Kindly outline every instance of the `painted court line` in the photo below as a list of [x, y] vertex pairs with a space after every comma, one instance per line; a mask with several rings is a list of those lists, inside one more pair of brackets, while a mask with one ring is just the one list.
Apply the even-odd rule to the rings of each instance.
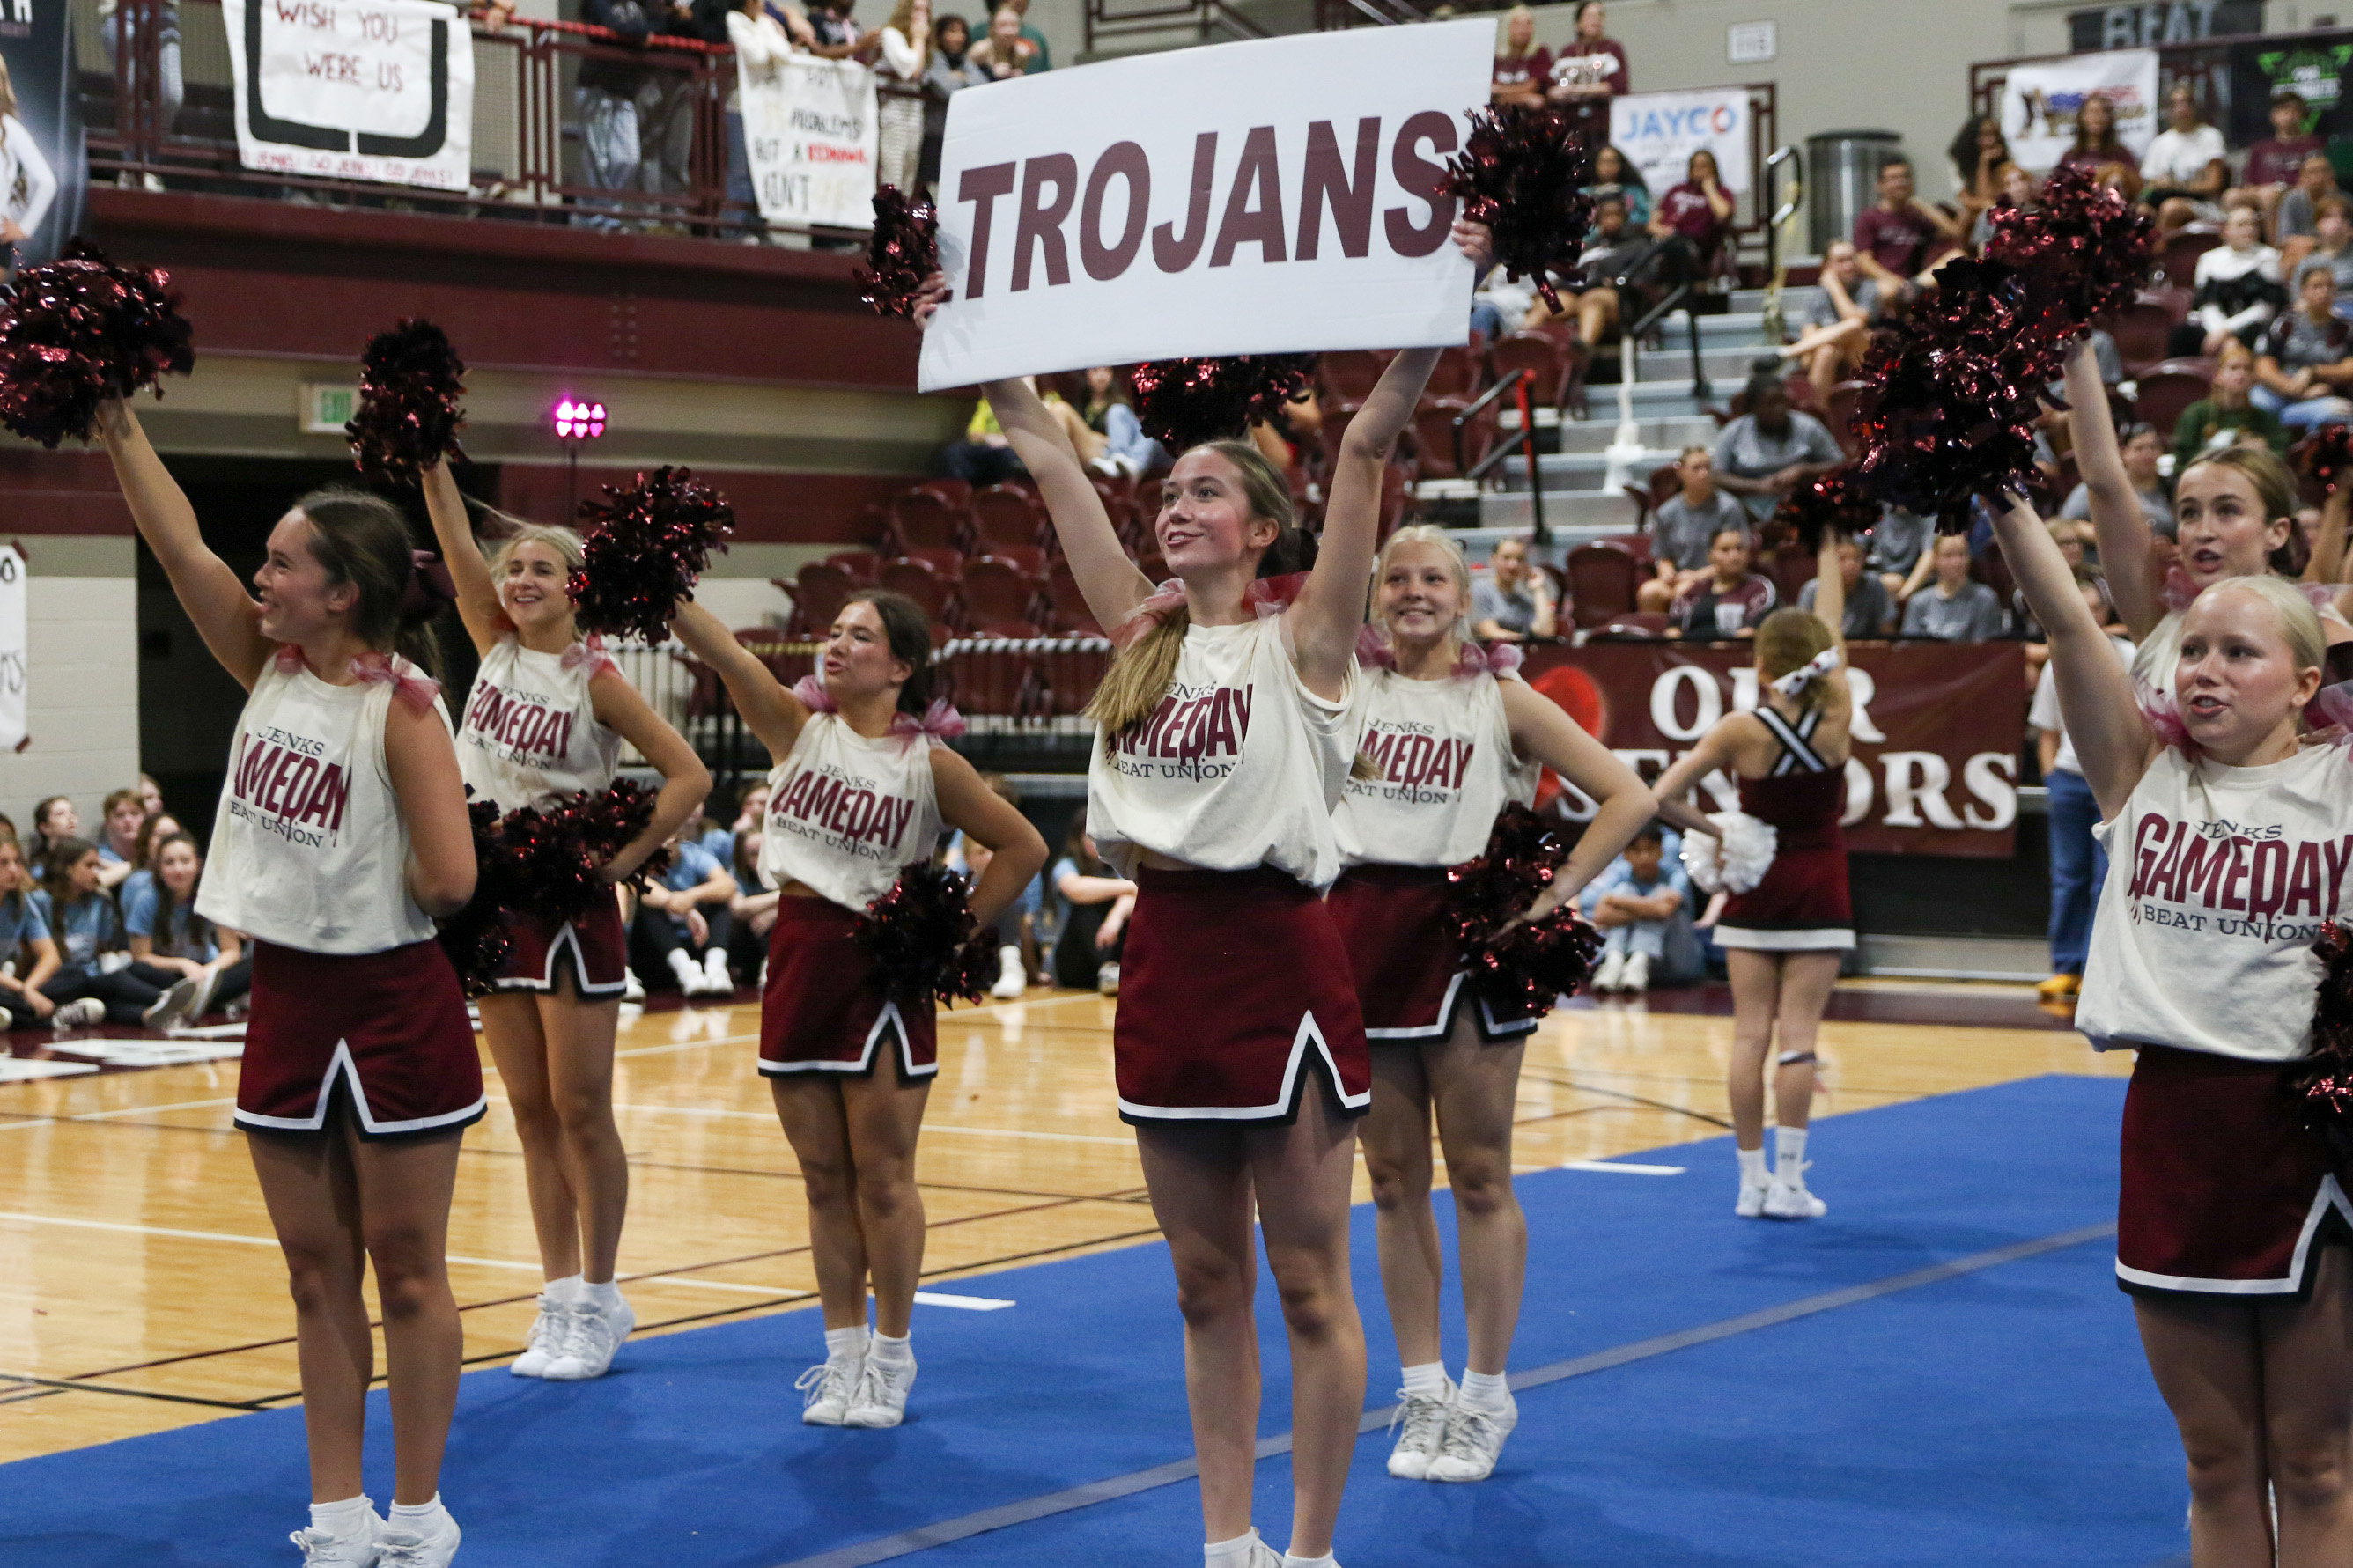
[[[1664, 1355], [2111, 1237], [2116, 1226], [2105, 1222], [2018, 1243], [1703, 1325], [1631, 1342], [1514, 1374], [1508, 1380], [1514, 1391], [1536, 1387]], [[1187, 1458], [978, 1511], [792, 1561], [781, 1568], [861, 1568], [997, 1530], [1071, 1511], [1196, 1478], [1198, 1461]], [[1359, 1422], [1360, 1435], [1387, 1427], [1396, 1409], [1389, 1406], [1367, 1412]], [[1292, 1436], [1286, 1433], [1260, 1440], [1256, 1453], [1262, 1458], [1291, 1451]]]
[[1567, 1161], [1556, 1167], [1560, 1170], [1651, 1176], [1669, 1176], [1683, 1174], [1687, 1168], [1683, 1166], [1589, 1160]]

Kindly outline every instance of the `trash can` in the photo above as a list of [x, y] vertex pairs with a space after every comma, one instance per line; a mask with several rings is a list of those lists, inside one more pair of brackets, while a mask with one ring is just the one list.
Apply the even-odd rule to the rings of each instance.
[[1901, 151], [1899, 134], [1886, 130], [1840, 130], [1809, 136], [1806, 145], [1812, 254], [1820, 258], [1832, 241], [1852, 237], [1856, 217], [1876, 202], [1875, 186], [1879, 164], [1885, 156]]

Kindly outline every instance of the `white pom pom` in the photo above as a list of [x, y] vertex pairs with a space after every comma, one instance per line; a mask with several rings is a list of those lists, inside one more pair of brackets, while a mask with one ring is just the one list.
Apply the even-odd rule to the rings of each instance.
[[1714, 814], [1709, 817], [1721, 837], [1693, 832], [1685, 834], [1682, 841], [1681, 858], [1694, 883], [1705, 892], [1746, 893], [1760, 883], [1777, 853], [1778, 837], [1775, 827], [1755, 817], [1736, 811]]

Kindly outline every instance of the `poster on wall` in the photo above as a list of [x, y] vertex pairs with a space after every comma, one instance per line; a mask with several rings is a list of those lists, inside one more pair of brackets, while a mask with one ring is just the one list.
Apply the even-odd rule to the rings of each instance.
[[2114, 107], [2118, 138], [2137, 160], [2156, 132], [2158, 103], [2158, 54], [2151, 48], [2083, 55], [2019, 64], [2010, 68], [2002, 94], [2000, 120], [2015, 162], [2037, 174], [2052, 170], [2074, 145], [2077, 112], [2085, 99], [2097, 92]]
[[394, 184], [462, 192], [470, 184], [473, 66], [470, 27], [456, 7], [426, 0], [222, 0], [235, 89], [235, 121], [240, 163], [246, 168], [303, 175]]
[[20, 750], [27, 741], [28, 669], [28, 605], [26, 563], [20, 550], [15, 544], [0, 545], [0, 752]]
[[739, 100], [755, 199], [761, 216], [771, 224], [871, 228], [877, 178], [877, 91], [872, 72], [854, 61], [825, 61], [796, 56], [767, 71], [754, 72], [738, 56]]
[[52, 259], [80, 226], [86, 184], [86, 161], [79, 95], [72, 86], [69, 0], [13, 0], [0, 9], [0, 240], [14, 247], [18, 264], [28, 265]]
[[1746, 189], [1750, 179], [1753, 130], [1747, 88], [1734, 87], [1697, 90], [1621, 95], [1610, 103], [1610, 141], [1640, 172], [1654, 195], [1685, 181], [1691, 154], [1704, 148], [1714, 153], [1724, 189], [1736, 198]]
[[[2027, 715], [2022, 644], [2006, 641], [1963, 645], [1924, 642], [1853, 645], [1848, 678], [1854, 699], [1853, 752], [1846, 766], [1843, 822], [1848, 847], [1856, 851], [1999, 858], [2013, 854], [2019, 740]], [[1752, 646], [1607, 641], [1590, 643], [1574, 652], [1548, 647], [1531, 652], [1523, 672], [1530, 680], [1651, 784], [1726, 713], [1754, 710], [1758, 688]], [[1738, 795], [1720, 772], [1704, 782], [1696, 803], [1703, 811], [1736, 810]], [[1558, 809], [1573, 821], [1590, 818], [1593, 804], [1572, 790], [1565, 792]]]

